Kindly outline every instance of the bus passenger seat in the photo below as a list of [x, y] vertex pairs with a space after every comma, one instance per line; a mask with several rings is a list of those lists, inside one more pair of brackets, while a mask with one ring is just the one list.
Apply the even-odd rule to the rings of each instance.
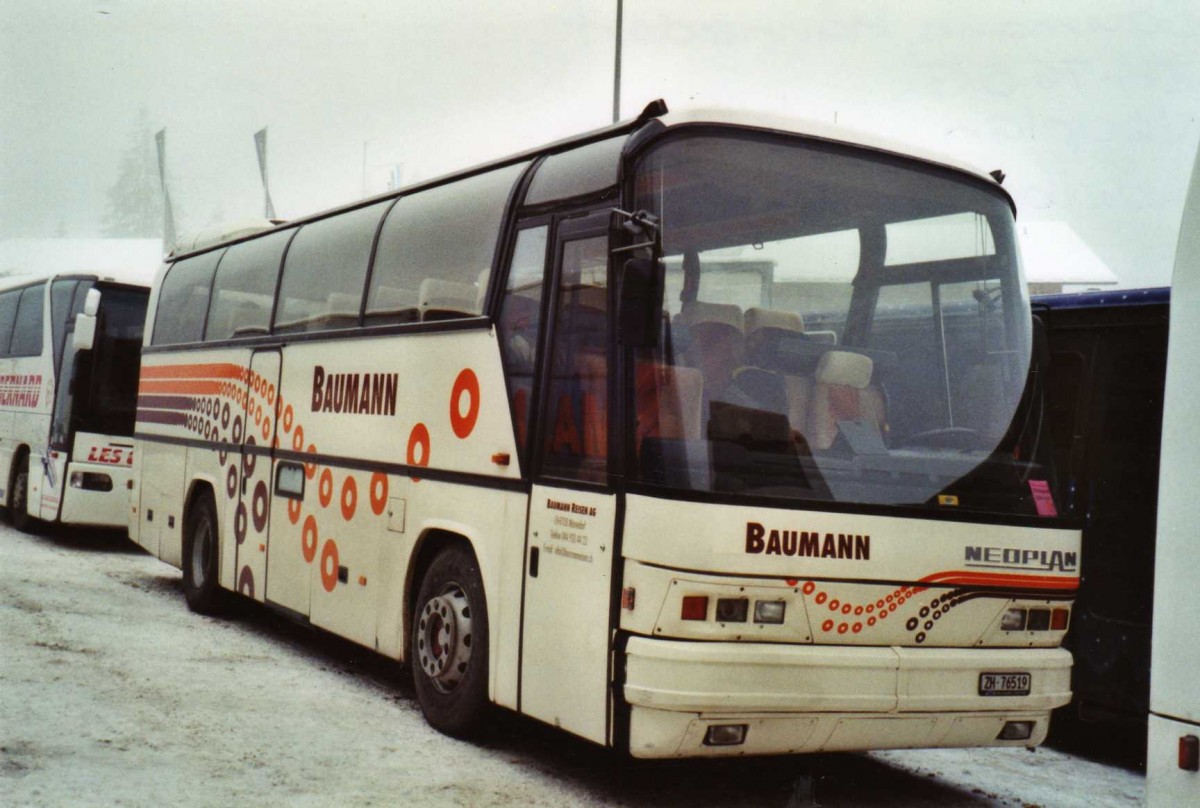
[[327, 297], [325, 317], [334, 318], [358, 318], [362, 296], [336, 292], [332, 292]]
[[816, 371], [810, 414], [810, 425], [806, 435], [813, 449], [827, 450], [837, 437], [839, 421], [869, 421], [884, 431], [886, 423], [882, 392], [877, 384], [871, 384], [874, 362], [867, 356], [849, 351], [831, 350], [822, 356]]
[[736, 373], [736, 382], [744, 391], [768, 410], [787, 414], [791, 427], [800, 432], [805, 431], [808, 408], [812, 393], [812, 380], [810, 376], [797, 371], [784, 360], [780, 346], [786, 339], [806, 338], [802, 316], [797, 313], [753, 307], [746, 311], [747, 340], [747, 365]]
[[418, 298], [418, 305], [422, 321], [453, 319], [472, 316], [478, 313], [475, 308], [476, 290], [473, 285], [444, 280], [437, 278], [426, 278], [421, 283]]
[[367, 317], [387, 317], [403, 323], [413, 322], [421, 316], [416, 306], [420, 296], [410, 289], [404, 289], [394, 286], [379, 286], [374, 293], [374, 297], [371, 301], [371, 309], [367, 313]]
[[734, 370], [741, 365], [744, 351], [744, 318], [741, 308], [734, 304], [721, 304], [696, 301], [687, 301], [674, 321], [675, 329], [686, 332], [688, 336], [686, 354], [690, 365], [700, 370], [707, 388], [706, 395], [711, 398], [731, 384]]

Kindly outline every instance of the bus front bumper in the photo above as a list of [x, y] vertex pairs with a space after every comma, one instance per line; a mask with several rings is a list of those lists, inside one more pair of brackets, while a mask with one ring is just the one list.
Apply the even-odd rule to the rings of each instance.
[[[128, 484], [132, 477], [132, 469], [127, 467], [83, 462], [71, 462], [67, 465], [60, 522], [66, 524], [101, 527], [123, 527], [128, 524], [129, 492]], [[103, 488], [96, 486], [103, 482]]]
[[[688, 642], [632, 637], [627, 644], [624, 695], [631, 708], [629, 748], [632, 756], [649, 758], [801, 753], [825, 751], [921, 747], [1034, 746], [1045, 740], [1051, 710], [1069, 702], [1071, 656], [1064, 649], [969, 649], [782, 645], [754, 643]], [[985, 696], [979, 694], [981, 673], [1029, 673], [1029, 695]], [[710, 727], [746, 726], [742, 743], [711, 745]], [[1001, 741], [1000, 736], [1010, 722], [1031, 722], [1028, 737]]]

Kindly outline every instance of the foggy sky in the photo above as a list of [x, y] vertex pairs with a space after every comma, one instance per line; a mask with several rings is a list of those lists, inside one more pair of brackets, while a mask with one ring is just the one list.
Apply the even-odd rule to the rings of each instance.
[[[391, 165], [402, 161], [406, 184], [608, 123], [611, 119], [615, 0], [537, 2], [242, 0], [0, 1], [0, 237], [98, 234], [106, 195], [142, 114], [151, 131], [167, 128], [168, 178], [183, 231], [263, 214], [252, 132], [269, 125], [271, 193], [279, 216], [299, 216], [361, 197], [384, 190]], [[626, 0], [621, 114], [632, 117], [649, 100], [663, 96], [670, 106], [736, 106], [831, 122], [877, 133], [1006, 173], [1022, 221], [1067, 221], [1128, 286], [1168, 283], [1186, 184], [1200, 135], [1200, 4], [1191, 0], [1151, 3], [1096, 0], [897, 2]]]

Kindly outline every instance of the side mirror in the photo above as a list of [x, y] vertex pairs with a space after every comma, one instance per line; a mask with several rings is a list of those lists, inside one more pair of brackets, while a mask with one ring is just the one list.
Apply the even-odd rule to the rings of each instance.
[[654, 347], [657, 343], [661, 322], [663, 291], [663, 265], [659, 261], [647, 259], [630, 259], [624, 265], [621, 276], [618, 341], [623, 347]]
[[87, 291], [83, 309], [83, 313], [94, 318], [98, 312], [101, 300], [101, 293], [99, 289], [92, 288]]
[[101, 300], [101, 292], [93, 287], [87, 291], [82, 312], [76, 316], [74, 334], [72, 340], [73, 347], [77, 350], [91, 350], [94, 346], [98, 312]]
[[85, 350], [90, 350], [94, 347], [97, 318], [84, 312], [76, 316], [75, 324], [72, 341], [72, 345], [76, 351]]

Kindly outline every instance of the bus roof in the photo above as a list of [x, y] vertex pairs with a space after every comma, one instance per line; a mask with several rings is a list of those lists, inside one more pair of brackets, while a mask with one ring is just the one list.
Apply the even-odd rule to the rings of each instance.
[[178, 248], [166, 259], [168, 263], [257, 236], [272, 230], [295, 227], [323, 218], [461, 179], [490, 170], [539, 157], [568, 151], [611, 138], [627, 136], [648, 126], [657, 126], [659, 133], [688, 126], [711, 125], [756, 129], [852, 146], [946, 168], [986, 183], [1000, 192], [1015, 212], [1013, 200], [994, 177], [969, 164], [852, 129], [783, 116], [729, 109], [687, 109], [670, 113], [662, 99], [652, 102], [636, 117], [556, 141], [531, 149], [295, 219], [249, 230], [239, 229], [215, 238], [210, 232], [202, 243], [197, 239], [189, 249]]
[[100, 283], [148, 289], [150, 283], [143, 281], [135, 281], [103, 274], [88, 272], [58, 272], [45, 275], [34, 276], [26, 275], [9, 277], [0, 279], [0, 292], [29, 287], [60, 280], [90, 280]]
[[722, 124], [803, 136], [818, 140], [851, 145], [946, 167], [971, 175], [990, 184], [999, 186], [997, 180], [989, 173], [970, 163], [933, 151], [864, 131], [814, 120], [731, 108], [690, 108], [667, 113], [658, 119], [668, 128], [701, 124]]

